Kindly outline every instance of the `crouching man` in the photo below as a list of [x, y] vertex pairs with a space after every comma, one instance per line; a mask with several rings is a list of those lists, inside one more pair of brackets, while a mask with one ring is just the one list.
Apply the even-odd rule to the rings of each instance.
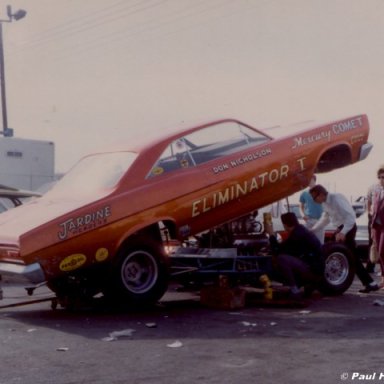
[[273, 228], [267, 226], [266, 231], [269, 235], [270, 244], [273, 253], [276, 257], [276, 270], [277, 274], [276, 279], [281, 281], [284, 285], [290, 286], [290, 298], [297, 299], [301, 298], [303, 294], [299, 288], [304, 287], [306, 296], [309, 296], [313, 290], [317, 288], [323, 277], [324, 271], [324, 258], [322, 252], [322, 246], [318, 238], [304, 226], [300, 224], [296, 216], [292, 211], [281, 215], [282, 223], [288, 235], [286, 239], [279, 243], [273, 232]]

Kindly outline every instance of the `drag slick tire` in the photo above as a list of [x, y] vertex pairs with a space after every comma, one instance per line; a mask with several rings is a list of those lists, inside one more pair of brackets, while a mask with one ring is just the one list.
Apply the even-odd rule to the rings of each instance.
[[122, 247], [118, 254], [117, 261], [113, 267], [109, 281], [104, 294], [110, 299], [117, 303], [125, 305], [144, 306], [153, 305], [163, 296], [167, 289], [168, 285], [168, 269], [165, 260], [163, 249], [160, 244], [147, 239], [137, 240], [128, 243]]
[[321, 285], [321, 290], [324, 294], [331, 295], [339, 295], [345, 292], [349, 288], [353, 281], [355, 274], [355, 265], [353, 256], [350, 251], [345, 245], [338, 243], [326, 243], [323, 247], [323, 251], [325, 259], [325, 265], [324, 278]]

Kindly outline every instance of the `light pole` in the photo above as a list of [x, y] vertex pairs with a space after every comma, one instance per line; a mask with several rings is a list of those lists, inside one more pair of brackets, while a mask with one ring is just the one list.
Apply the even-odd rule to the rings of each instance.
[[13, 129], [8, 127], [7, 114], [6, 96], [5, 85], [5, 74], [3, 41], [3, 37], [2, 26], [3, 22], [11, 22], [14, 20], [16, 21], [23, 18], [26, 14], [26, 10], [19, 10], [13, 13], [12, 14], [11, 6], [7, 5], [7, 13], [8, 19], [4, 20], [0, 20], [0, 80], [2, 113], [3, 129], [0, 133], [4, 135], [4, 137], [9, 137], [13, 136]]

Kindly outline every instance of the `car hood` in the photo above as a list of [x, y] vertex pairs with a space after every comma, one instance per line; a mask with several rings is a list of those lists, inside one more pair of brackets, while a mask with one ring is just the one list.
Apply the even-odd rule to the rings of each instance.
[[48, 223], [85, 205], [92, 201], [69, 199], [54, 200], [49, 198], [41, 197], [18, 207], [10, 209], [0, 215], [0, 242], [4, 242], [7, 239], [17, 242], [20, 237], [33, 229]]

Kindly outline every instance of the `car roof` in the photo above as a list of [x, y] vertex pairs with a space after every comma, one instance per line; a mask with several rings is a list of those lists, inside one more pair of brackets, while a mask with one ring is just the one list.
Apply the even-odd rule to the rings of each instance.
[[[207, 122], [202, 122], [182, 128], [180, 126], [171, 128], [162, 128], [154, 132], [146, 132], [144, 136], [139, 137], [129, 140], [129, 145], [126, 145], [126, 142], [116, 143], [111, 146], [108, 150], [114, 151], [118, 150], [125, 151], [129, 150], [138, 153], [140, 153], [152, 148], [162, 143], [168, 143], [178, 138], [203, 128], [228, 122], [237, 123], [261, 133], [267, 137], [272, 138], [265, 130], [254, 127], [239, 120], [232, 118], [226, 118], [224, 119], [218, 119]], [[105, 152], [104, 148], [101, 152]]]

